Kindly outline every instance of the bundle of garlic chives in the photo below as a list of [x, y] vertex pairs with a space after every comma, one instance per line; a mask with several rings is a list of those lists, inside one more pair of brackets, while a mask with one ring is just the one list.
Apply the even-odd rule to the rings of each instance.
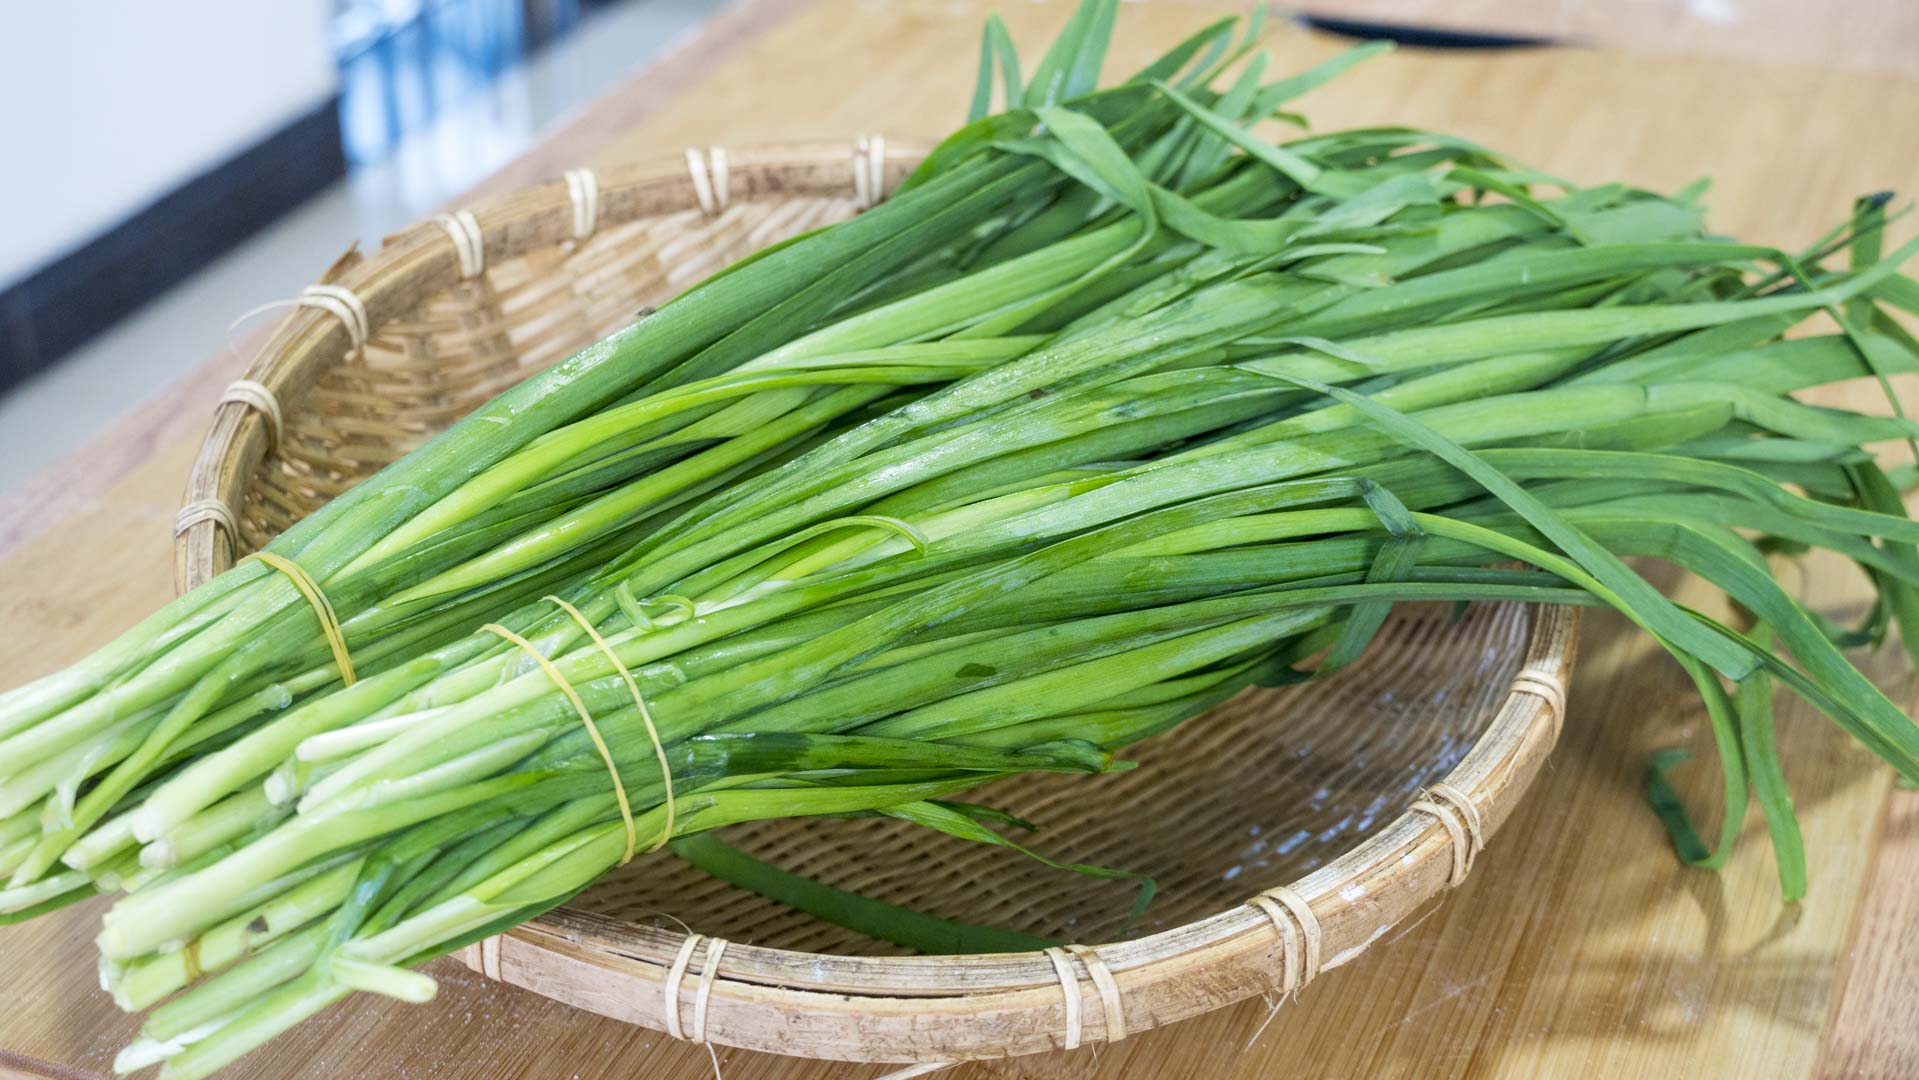
[[[1131, 230], [1087, 228], [1085, 236], [984, 266], [963, 277], [915, 268], [986, 216], [1053, 191], [1066, 182], [1049, 168], [1010, 157], [966, 165], [835, 229], [821, 232], [704, 283], [644, 320], [503, 394], [425, 446], [309, 517], [268, 547], [323, 589], [358, 667], [369, 672], [472, 627], [474, 610], [508, 611], [530, 595], [529, 574], [551, 583], [602, 561], [621, 539], [715, 486], [769, 467], [878, 400], [962, 377], [1019, 350], [1020, 340], [921, 341], [932, 329], [962, 334], [1082, 280], [1131, 242]], [[295, 581], [260, 562], [247, 562], [173, 603], [82, 662], [0, 698], [0, 780], [33, 763], [82, 795], [64, 798], [44, 834], [13, 871], [12, 887], [34, 885], [93, 827], [114, 814], [185, 746], [259, 721], [294, 695], [331, 686], [341, 674]], [[1196, 186], [1195, 201], [1230, 214], [1285, 200], [1285, 192], [1243, 180]], [[859, 292], [908, 271], [930, 288], [836, 320]], [[1167, 126], [1176, 108], [1131, 108], [1123, 125], [1142, 139]], [[1114, 112], [1137, 94], [1092, 104]]]

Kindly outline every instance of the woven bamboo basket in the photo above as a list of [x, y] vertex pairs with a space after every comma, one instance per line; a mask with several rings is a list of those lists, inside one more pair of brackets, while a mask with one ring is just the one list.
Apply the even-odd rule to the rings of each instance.
[[[1055, 856], [1149, 873], [1160, 893], [1143, 922], [1127, 926], [1132, 885], [1055, 872], [1006, 850], [930, 839], [895, 821], [785, 821], [729, 828], [729, 842], [796, 872], [928, 912], [1083, 943], [1066, 950], [984, 956], [913, 956], [716, 881], [663, 853], [634, 863], [540, 920], [464, 950], [465, 961], [488, 976], [609, 1016], [713, 1043], [829, 1059], [917, 1064], [993, 1058], [1116, 1039], [1264, 993], [1291, 991], [1353, 958], [1460, 881], [1538, 771], [1557, 736], [1577, 625], [1571, 609], [1481, 605], [1397, 613], [1362, 661], [1332, 680], [1246, 694], [1133, 753], [1141, 769], [1093, 778], [1045, 776], [1001, 782], [978, 797], [1045, 826], [1036, 843]], [[308, 292], [220, 404], [188, 485], [176, 546], [179, 584], [193, 587], [514, 382], [596, 340], [717, 269], [769, 243], [856, 213], [902, 179], [926, 148], [872, 138], [846, 144], [693, 151], [673, 164], [582, 172], [429, 220], [393, 237], [372, 257], [345, 256]]]

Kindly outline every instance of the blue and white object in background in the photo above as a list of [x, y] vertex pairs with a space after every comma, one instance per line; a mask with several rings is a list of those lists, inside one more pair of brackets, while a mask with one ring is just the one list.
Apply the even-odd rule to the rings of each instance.
[[456, 109], [540, 44], [563, 35], [579, 21], [578, 0], [531, 5], [522, 0], [335, 0], [331, 42], [340, 71], [342, 139], [349, 162], [360, 164], [384, 161], [408, 134], [426, 128], [445, 113]]

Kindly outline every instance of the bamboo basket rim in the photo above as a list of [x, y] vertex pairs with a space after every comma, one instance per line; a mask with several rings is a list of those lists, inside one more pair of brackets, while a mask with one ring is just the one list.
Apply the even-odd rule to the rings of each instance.
[[[751, 1049], [854, 1061], [939, 1062], [1007, 1056], [1060, 1048], [1075, 1025], [1086, 1041], [1109, 1041], [1279, 988], [1297, 988], [1318, 972], [1344, 965], [1463, 877], [1479, 847], [1498, 830], [1541, 767], [1558, 736], [1579, 622], [1576, 608], [1532, 608], [1521, 666], [1500, 707], [1444, 782], [1467, 804], [1452, 812], [1423, 800], [1322, 867], [1261, 895], [1287, 893], [1305, 909], [1282, 934], [1279, 914], [1247, 902], [1173, 929], [1078, 951], [1066, 977], [1048, 953], [885, 957], [829, 955], [732, 942], [706, 979], [696, 945], [703, 939], [566, 907], [461, 951], [462, 960], [484, 974], [602, 1014], [665, 1030], [698, 1008], [704, 1040]], [[714, 214], [734, 201], [845, 194], [869, 205], [922, 160], [932, 144], [872, 137], [849, 143], [801, 143], [686, 152], [684, 160], [606, 167], [595, 173], [601, 226], [698, 208]], [[280, 424], [279, 402], [296, 400], [357, 344], [344, 315], [304, 306], [283, 319], [244, 373], [273, 399], [272, 409], [233, 394], [222, 400], [190, 474], [176, 537], [176, 583], [183, 591], [210, 579], [233, 562], [232, 516], [251, 476], [266, 463]], [[371, 330], [468, 276], [470, 254], [447, 226], [430, 219], [394, 234], [370, 257], [350, 250], [319, 279], [357, 296]], [[576, 182], [561, 179], [468, 205], [485, 259], [500, 259], [570, 240], [579, 224]], [[187, 513], [212, 503], [227, 515]]]

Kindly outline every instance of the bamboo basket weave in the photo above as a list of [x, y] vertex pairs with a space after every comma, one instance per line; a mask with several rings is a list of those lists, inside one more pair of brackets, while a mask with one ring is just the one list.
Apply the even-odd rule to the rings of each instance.
[[[1096, 777], [1039, 776], [998, 783], [977, 797], [1045, 826], [1035, 843], [1056, 857], [1141, 871], [1157, 879], [1160, 895], [1140, 925], [1126, 926], [1133, 886], [1052, 871], [1009, 851], [911, 834], [900, 821], [782, 821], [730, 828], [729, 842], [793, 871], [932, 913], [1096, 946], [992, 956], [912, 956], [716, 881], [663, 853], [633, 862], [542, 919], [464, 950], [465, 961], [488, 976], [606, 1015], [712, 1043], [838, 1060], [927, 1063], [1002, 1057], [1119, 1038], [1263, 993], [1292, 990], [1352, 959], [1463, 877], [1537, 772], [1557, 736], [1577, 625], [1571, 609], [1476, 604], [1462, 616], [1434, 607], [1395, 614], [1364, 659], [1334, 679], [1249, 693], [1132, 752], [1141, 769]], [[179, 584], [192, 588], [511, 384], [589, 344], [733, 260], [778, 240], [848, 216], [884, 196], [923, 156], [926, 148], [869, 138], [856, 143], [687, 152], [685, 162], [573, 174], [411, 227], [368, 258], [349, 253], [304, 297], [221, 403], [190, 478], [176, 543]]]

